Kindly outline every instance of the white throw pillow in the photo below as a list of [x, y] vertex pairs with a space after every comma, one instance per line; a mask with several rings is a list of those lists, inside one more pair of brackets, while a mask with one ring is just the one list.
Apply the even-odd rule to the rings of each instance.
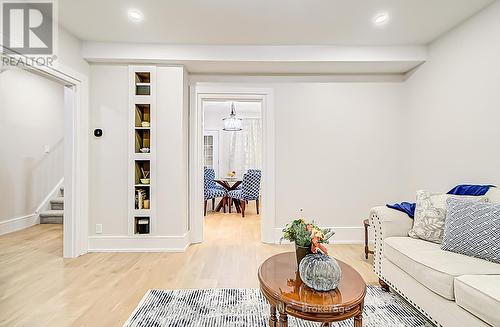
[[417, 238], [436, 243], [442, 243], [446, 216], [446, 202], [448, 198], [469, 199], [472, 201], [479, 201], [488, 202], [488, 199], [484, 196], [464, 196], [444, 194], [434, 194], [428, 191], [420, 190], [417, 194], [413, 228], [407, 234], [413, 238]]

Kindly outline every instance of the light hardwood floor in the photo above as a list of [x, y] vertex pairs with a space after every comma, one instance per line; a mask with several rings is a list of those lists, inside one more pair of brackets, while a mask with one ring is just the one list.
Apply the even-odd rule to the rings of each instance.
[[[39, 225], [0, 237], [0, 326], [121, 326], [131, 313], [147, 290], [153, 288], [168, 289], [191, 288], [258, 288], [257, 270], [260, 263], [273, 254], [292, 250], [292, 245], [267, 245], [260, 242], [260, 219], [255, 213], [254, 207], [250, 206], [244, 219], [238, 214], [207, 214], [205, 226], [205, 242], [190, 246], [185, 253], [91, 253], [75, 259], [62, 259], [62, 225]], [[333, 256], [350, 264], [361, 273], [367, 283], [375, 284], [377, 279], [372, 270], [371, 260], [365, 261], [362, 245], [328, 245]]]

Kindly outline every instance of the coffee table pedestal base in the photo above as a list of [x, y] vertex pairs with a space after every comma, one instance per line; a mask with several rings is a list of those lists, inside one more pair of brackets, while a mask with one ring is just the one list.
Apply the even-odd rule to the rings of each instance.
[[270, 305], [270, 312], [269, 327], [278, 327], [277, 320], [276, 311], [276, 307], [272, 305]]
[[[278, 321], [277, 314], [277, 310], [275, 306], [271, 305], [270, 306], [270, 310], [269, 327], [288, 327], [288, 317], [286, 313], [287, 312], [279, 312], [279, 319]], [[354, 321], [354, 327], [362, 327], [362, 313], [352, 318]], [[331, 326], [331, 322], [322, 322], [321, 327], [329, 327]]]

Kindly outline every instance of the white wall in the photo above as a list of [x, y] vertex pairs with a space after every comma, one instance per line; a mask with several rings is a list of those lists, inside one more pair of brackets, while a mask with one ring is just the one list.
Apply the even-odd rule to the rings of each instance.
[[[63, 86], [46, 78], [27, 71], [16, 69], [9, 69], [0, 74], [0, 150], [0, 222], [34, 213], [36, 208], [42, 203], [44, 199], [63, 177], [64, 172], [63, 141], [63, 125], [64, 91]], [[45, 146], [49, 146], [50, 152], [45, 154]]]
[[346, 229], [337, 231], [339, 238], [361, 240], [361, 223], [371, 207], [396, 200], [400, 197], [402, 171], [401, 166], [400, 146], [402, 99], [403, 84], [399, 83], [283, 83], [274, 85], [275, 96], [276, 144], [276, 216], [277, 228], [282, 226], [298, 215], [300, 208], [304, 208], [304, 213], [307, 217], [314, 218], [321, 226], [346, 227]]
[[[91, 136], [89, 142], [89, 235], [95, 234], [95, 223], [103, 224], [103, 233], [113, 235], [126, 235], [128, 231], [127, 227], [128, 207], [127, 197], [128, 193], [128, 110], [129, 106], [128, 95], [128, 66], [122, 65], [90, 65], [90, 72], [91, 79], [90, 88], [90, 130]], [[103, 128], [103, 136], [99, 138], [94, 137], [92, 131], [96, 128]]]
[[500, 186], [500, 127], [500, 94], [499, 90], [500, 72], [500, 3], [498, 1], [488, 8], [430, 45], [428, 61], [413, 74], [406, 83], [406, 94], [405, 119], [402, 123], [407, 127], [408, 150], [405, 154], [409, 166], [405, 194], [412, 198], [416, 189], [427, 189], [438, 192], [445, 191], [459, 183], [492, 183]]
[[[83, 59], [81, 54], [82, 46], [82, 42], [69, 32], [60, 26], [59, 25], [58, 35], [59, 39], [59, 43], [57, 57], [57, 68], [61, 68], [66, 74], [69, 74], [73, 77], [79, 79], [78, 77], [88, 77], [89, 73], [89, 64]], [[77, 74], [81, 76], [74, 76]]]
[[157, 74], [157, 145], [157, 155], [156, 159], [157, 173], [157, 204], [156, 219], [158, 226], [157, 230], [161, 235], [174, 236], [182, 236], [187, 232], [188, 220], [188, 127], [187, 86], [184, 82], [186, 73], [182, 67], [157, 67]]
[[[204, 111], [204, 129], [211, 131], [218, 131], [219, 139], [219, 145], [218, 149], [219, 159], [219, 169], [216, 173], [217, 177], [224, 177], [230, 170], [229, 164], [230, 162], [230, 143], [232, 132], [223, 131], [224, 126], [223, 119], [224, 118], [228, 117], [230, 109], [230, 102], [208, 102], [203, 105]], [[256, 102], [235, 102], [235, 109], [238, 117], [243, 119], [248, 118], [261, 118], [261, 104]]]
[[[89, 235], [95, 235], [95, 224], [103, 224], [103, 236], [126, 236], [128, 232], [128, 151], [129, 111], [128, 65], [90, 65], [91, 84], [90, 93], [90, 132], [95, 128], [103, 128], [103, 136], [99, 138], [91, 137], [89, 151], [90, 156], [89, 181]], [[157, 133], [156, 182], [157, 188], [156, 223], [155, 230], [157, 235], [166, 236], [183, 236], [187, 231], [187, 152], [188, 148], [187, 137], [188, 128], [187, 103], [184, 71], [182, 67], [157, 67], [157, 92], [156, 119]]]

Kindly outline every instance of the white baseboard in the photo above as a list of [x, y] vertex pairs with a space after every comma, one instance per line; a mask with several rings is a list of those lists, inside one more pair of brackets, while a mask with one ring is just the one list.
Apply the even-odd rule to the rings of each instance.
[[187, 233], [181, 236], [144, 236], [140, 235], [134, 236], [107, 236], [105, 235], [89, 236], [88, 241], [88, 252], [184, 252], [189, 245], [189, 234]]
[[[335, 235], [330, 239], [330, 244], [364, 244], [364, 226], [353, 226], [351, 227], [328, 227], [335, 231]], [[282, 228], [275, 228], [275, 243], [279, 245], [282, 235]], [[372, 234], [369, 230], [370, 239], [372, 239]]]
[[0, 222], [0, 235], [2, 235], [20, 230], [26, 228], [39, 224], [39, 216], [36, 214], [30, 214], [24, 216], [11, 219], [6, 221]]
[[34, 213], [38, 214], [42, 211], [47, 210], [49, 206], [50, 200], [56, 197], [60, 191], [60, 189], [64, 182], [64, 178], [62, 178], [47, 195], [36, 209]]
[[40, 212], [47, 209], [49, 205], [51, 199], [57, 196], [57, 194], [64, 181], [63, 177], [47, 195], [36, 209], [34, 213], [19, 217], [14, 218], [1, 222], [0, 223], [0, 235], [2, 235], [13, 232], [39, 224], [40, 221], [39, 216]]
[[[139, 235], [133, 236], [101, 235], [90, 236], [88, 239], [88, 252], [184, 252], [190, 244], [189, 232], [181, 236], [143, 236]], [[355, 226], [353, 227], [331, 227], [336, 233], [331, 241], [332, 244], [364, 244], [364, 227]], [[279, 245], [282, 234], [282, 228], [275, 228], [274, 232], [275, 238], [275, 243]], [[283, 243], [287, 243], [285, 240]]]

